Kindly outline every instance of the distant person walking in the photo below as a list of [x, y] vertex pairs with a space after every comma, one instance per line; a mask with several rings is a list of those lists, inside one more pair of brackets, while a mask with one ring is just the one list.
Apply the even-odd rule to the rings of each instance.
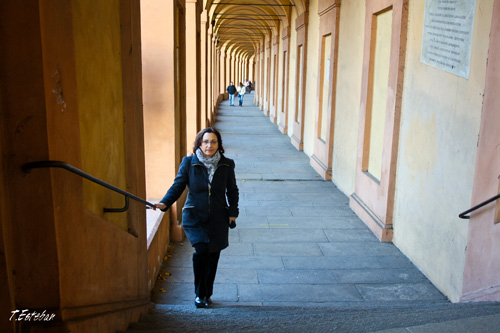
[[246, 93], [250, 93], [250, 82], [247, 78], [244, 83]]
[[193, 149], [194, 155], [183, 158], [173, 184], [160, 202], [154, 205], [163, 211], [167, 210], [183, 193], [187, 185], [188, 191], [187, 198], [182, 211], [182, 225], [186, 235], [195, 250], [192, 258], [193, 262], [195, 293], [195, 307], [200, 308], [210, 306], [212, 302], [211, 298], [219, 259], [221, 250], [228, 248], [228, 230], [235, 227], [235, 221], [238, 215], [238, 209], [239, 193], [235, 177], [235, 164], [233, 160], [225, 157], [220, 133], [212, 128], [206, 128], [199, 132], [195, 139]]
[[236, 87], [235, 86], [231, 80], [229, 87], [228, 85], [227, 90], [227, 91], [229, 95], [229, 100], [230, 106], [234, 106], [234, 100], [235, 94], [237, 91]]
[[243, 102], [243, 98], [245, 94], [246, 89], [242, 83], [240, 82], [238, 89], [239, 97], [239, 106], [242, 107]]

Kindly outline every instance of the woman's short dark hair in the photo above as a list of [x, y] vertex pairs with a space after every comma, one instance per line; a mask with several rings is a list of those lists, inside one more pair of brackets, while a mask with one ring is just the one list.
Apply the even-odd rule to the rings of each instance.
[[220, 133], [216, 130], [213, 128], [209, 127], [200, 131], [196, 136], [193, 147], [193, 153], [196, 154], [196, 150], [201, 146], [204, 134], [207, 133], [214, 133], [217, 137], [218, 145], [218, 149], [220, 153], [224, 153], [224, 150]]

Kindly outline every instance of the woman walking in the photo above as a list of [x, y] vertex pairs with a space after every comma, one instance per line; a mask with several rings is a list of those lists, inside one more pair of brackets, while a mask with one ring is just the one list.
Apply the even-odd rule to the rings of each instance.
[[220, 255], [220, 251], [228, 246], [228, 229], [234, 227], [239, 212], [238, 208], [239, 194], [234, 172], [235, 166], [234, 161], [224, 156], [224, 150], [220, 133], [212, 128], [206, 128], [198, 133], [194, 142], [193, 151], [194, 155], [183, 158], [174, 182], [162, 200], [154, 205], [163, 211], [167, 210], [182, 194], [187, 185], [188, 193], [182, 215], [182, 225], [188, 239], [195, 250], [193, 257], [193, 264], [195, 291], [195, 307], [200, 308], [212, 305], [213, 287]]
[[242, 107], [243, 99], [243, 98], [245, 94], [245, 90], [246, 90], [243, 84], [240, 81], [239, 86], [237, 89], [239, 94], [239, 106]]

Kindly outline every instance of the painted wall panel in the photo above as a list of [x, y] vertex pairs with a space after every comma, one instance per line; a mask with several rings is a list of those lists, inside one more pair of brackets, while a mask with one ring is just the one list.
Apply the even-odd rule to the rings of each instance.
[[[126, 189], [125, 170], [125, 150], [123, 142], [124, 134], [123, 94], [121, 64], [121, 53], [119, 5], [119, 0], [112, 0], [97, 4], [86, 1], [72, 1], [73, 10], [75, 46], [77, 75], [77, 88], [79, 101], [82, 168], [86, 172], [119, 188]], [[103, 201], [109, 207], [123, 207], [123, 197], [90, 182], [84, 182], [85, 207], [97, 215], [103, 216], [121, 228], [127, 230], [126, 214], [103, 214]]]
[[292, 132], [295, 117], [296, 103], [296, 83], [298, 78], [297, 67], [297, 36], [296, 25], [295, 23], [297, 18], [296, 11], [292, 11], [291, 24], [290, 34], [289, 65], [289, 80], [288, 113], [288, 132], [287, 134], [290, 138], [293, 134], [293, 130]]
[[338, 70], [335, 119], [335, 133], [332, 170], [332, 180], [344, 194], [351, 195], [354, 190], [354, 185], [356, 165], [356, 156], [358, 132], [359, 110], [361, 90], [362, 63], [363, 59], [364, 23], [365, 1], [358, 0], [354, 1], [343, 1], [341, 5], [339, 32]]
[[318, 12], [318, 0], [314, 0], [309, 2], [309, 15], [307, 37], [307, 48], [308, 52], [306, 65], [307, 71], [306, 75], [305, 100], [304, 125], [304, 152], [310, 157], [314, 151], [314, 130], [317, 105], [317, 100], [318, 64], [318, 50], [320, 50], [320, 45], [321, 41], [318, 33], [320, 26], [320, 22]]

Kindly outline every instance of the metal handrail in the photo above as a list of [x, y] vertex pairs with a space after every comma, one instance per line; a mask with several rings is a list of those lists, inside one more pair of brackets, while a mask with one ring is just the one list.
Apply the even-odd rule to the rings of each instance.
[[464, 216], [488, 204], [500, 198], [500, 194], [497, 195], [473, 207], [468, 210], [463, 212], [459, 214], [459, 218], [466, 219], [470, 219], [470, 216]]
[[127, 210], [129, 205], [129, 197], [148, 206], [155, 209], [155, 205], [132, 194], [128, 192], [122, 190], [91, 175], [67, 163], [59, 161], [37, 161], [28, 163], [22, 166], [22, 170], [26, 173], [30, 173], [32, 169], [41, 168], [61, 168], [76, 174], [97, 184], [121, 194], [125, 196], [125, 206], [121, 208], [104, 208], [104, 212], [123, 212]]

